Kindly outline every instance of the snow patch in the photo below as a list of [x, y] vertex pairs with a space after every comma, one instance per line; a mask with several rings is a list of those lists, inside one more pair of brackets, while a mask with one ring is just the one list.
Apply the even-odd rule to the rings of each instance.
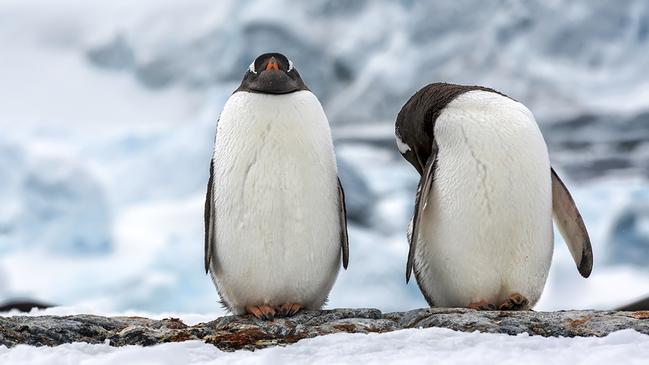
[[415, 363], [462, 364], [491, 364], [506, 363], [543, 364], [606, 365], [614, 363], [641, 364], [649, 357], [649, 336], [630, 330], [619, 331], [602, 338], [549, 338], [525, 335], [512, 336], [500, 334], [464, 333], [438, 328], [410, 329], [381, 334], [351, 334], [341, 333], [304, 340], [286, 347], [276, 347], [253, 351], [222, 352], [214, 346], [198, 341], [163, 344], [150, 347], [128, 346], [117, 348], [104, 344], [93, 345], [80, 343], [68, 344], [55, 347], [35, 347], [20, 345], [10, 349], [0, 345], [0, 361], [3, 365], [26, 364], [44, 364], [50, 365], [78, 363], [107, 364], [134, 363], [159, 364], [277, 364], [284, 363], [337, 364], [411, 364]]

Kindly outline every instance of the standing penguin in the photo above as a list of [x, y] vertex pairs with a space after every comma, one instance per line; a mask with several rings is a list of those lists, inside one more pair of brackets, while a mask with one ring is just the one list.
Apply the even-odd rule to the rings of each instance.
[[342, 265], [346, 270], [348, 263], [348, 246], [344, 194], [338, 177], [329, 124], [320, 102], [308, 89], [291, 61], [280, 53], [268, 53], [258, 57], [249, 67], [240, 86], [227, 101], [219, 119], [205, 205], [205, 270], [210, 273], [224, 305], [235, 314], [249, 313], [261, 319], [272, 319], [276, 316], [290, 316], [302, 309], [319, 309], [324, 304], [337, 276], [342, 255]]
[[533, 115], [524, 105], [494, 90], [484, 87], [434, 83], [425, 87], [412, 96], [399, 112], [396, 123], [396, 141], [401, 154], [421, 174], [409, 236], [410, 246], [406, 271], [407, 282], [413, 269], [418, 285], [430, 306], [512, 310], [530, 308], [539, 300], [549, 271], [553, 249], [553, 217], [583, 277], [590, 276], [593, 261], [590, 241], [582, 219], [569, 192], [550, 165], [546, 144]]

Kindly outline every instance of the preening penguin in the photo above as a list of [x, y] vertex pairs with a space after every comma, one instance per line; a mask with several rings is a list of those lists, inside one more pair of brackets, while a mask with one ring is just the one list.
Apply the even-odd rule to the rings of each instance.
[[301, 308], [318, 309], [324, 304], [337, 276], [341, 259], [345, 269], [348, 263], [348, 246], [344, 194], [338, 177], [329, 124], [320, 102], [308, 89], [291, 61], [281, 54], [270, 53], [259, 56], [249, 67], [240, 86], [227, 101], [219, 118], [205, 204], [205, 270], [210, 273], [224, 305], [235, 314], [250, 313], [259, 318], [268, 319], [296, 314]]
[[396, 123], [396, 141], [401, 154], [421, 174], [409, 236], [410, 246], [406, 271], [407, 282], [413, 269], [420, 289], [430, 306], [467, 307], [478, 309], [528, 309], [538, 301], [548, 276], [553, 250], [553, 218], [566, 242], [582, 276], [589, 277], [592, 267], [592, 249], [586, 228], [570, 194], [550, 164], [546, 145], [533, 115], [524, 105], [494, 90], [485, 87], [434, 83], [425, 87], [412, 96], [399, 112]]

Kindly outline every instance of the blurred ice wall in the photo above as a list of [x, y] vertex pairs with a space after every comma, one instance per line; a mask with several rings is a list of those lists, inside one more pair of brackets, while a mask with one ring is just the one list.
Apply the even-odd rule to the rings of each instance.
[[428, 82], [443, 81], [491, 86], [530, 106], [541, 123], [555, 167], [564, 175], [584, 215], [596, 250], [594, 275], [582, 281], [559, 237], [552, 274], [539, 308], [610, 307], [649, 293], [649, 72], [649, 4], [645, 1], [492, 1], [462, 0], [450, 2], [398, 1], [217, 1], [39, 1], [0, 0], [0, 301], [25, 296], [63, 305], [86, 305], [109, 310], [184, 311], [218, 311], [216, 292], [202, 270], [202, 203], [216, 119], [225, 100], [237, 86], [248, 64], [260, 53], [278, 50], [292, 59], [310, 87], [322, 101], [333, 128], [342, 181], [347, 191], [352, 252], [350, 270], [341, 274], [329, 301], [331, 306], [372, 306], [391, 311], [426, 305], [414, 284], [403, 283], [406, 250], [405, 232], [418, 176], [396, 153], [392, 133], [395, 115], [410, 95]]

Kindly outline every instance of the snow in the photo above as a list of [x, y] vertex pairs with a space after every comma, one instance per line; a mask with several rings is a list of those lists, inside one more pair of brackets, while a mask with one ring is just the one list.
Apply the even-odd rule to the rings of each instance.
[[[483, 5], [478, 0], [448, 3], [304, 2], [223, 1], [217, 7], [210, 0], [114, 2], [7, 0], [0, 2], [0, 101], [0, 302], [21, 296], [96, 313], [138, 312], [153, 315], [178, 312], [223, 315], [216, 291], [202, 269], [202, 208], [216, 122], [223, 104], [239, 83], [247, 64], [262, 52], [276, 50], [286, 53], [323, 103], [332, 123], [350, 215], [350, 268], [340, 274], [330, 297], [328, 307], [375, 307], [388, 312], [426, 306], [415, 282], [405, 285], [403, 277], [407, 248], [405, 233], [412, 210], [418, 175], [397, 153], [394, 143], [394, 116], [407, 97], [426, 82], [439, 80], [483, 84], [500, 89], [526, 103], [542, 121], [555, 122], [579, 113], [632, 113], [649, 108], [649, 82], [646, 26], [649, 8], [645, 1], [629, 1], [627, 6], [603, 3], [585, 7], [586, 2], [542, 1], [487, 6], [483, 11], [465, 11]], [[636, 247], [648, 247], [642, 224], [630, 225], [638, 232], [620, 232], [628, 214], [640, 214], [649, 203], [649, 184], [639, 168], [632, 176], [609, 175], [576, 183], [562, 174], [585, 218], [596, 251], [592, 278], [581, 279], [564, 244], [557, 239], [552, 271], [538, 309], [612, 308], [649, 294], [649, 271], [641, 265], [609, 260], [610, 244], [633, 238]], [[638, 162], [648, 153], [647, 136], [633, 130], [642, 144], [634, 153]], [[608, 130], [589, 130], [581, 135], [591, 141], [607, 140]], [[570, 164], [579, 166], [584, 151], [568, 152]]]
[[438, 328], [402, 330], [383, 334], [335, 334], [304, 340], [287, 347], [277, 347], [254, 351], [222, 352], [212, 345], [196, 341], [164, 344], [151, 347], [130, 346], [115, 348], [105, 344], [94, 345], [78, 343], [38, 348], [22, 345], [9, 349], [0, 346], [0, 361], [3, 365], [24, 364], [45, 364], [49, 365], [68, 364], [209, 364], [272, 364], [295, 363], [324, 364], [410, 364], [422, 363], [451, 364], [544, 364], [599, 365], [619, 363], [630, 364], [645, 364], [649, 354], [649, 336], [630, 330], [619, 331], [602, 338], [549, 338], [525, 335], [511, 336], [499, 334], [464, 333]]

